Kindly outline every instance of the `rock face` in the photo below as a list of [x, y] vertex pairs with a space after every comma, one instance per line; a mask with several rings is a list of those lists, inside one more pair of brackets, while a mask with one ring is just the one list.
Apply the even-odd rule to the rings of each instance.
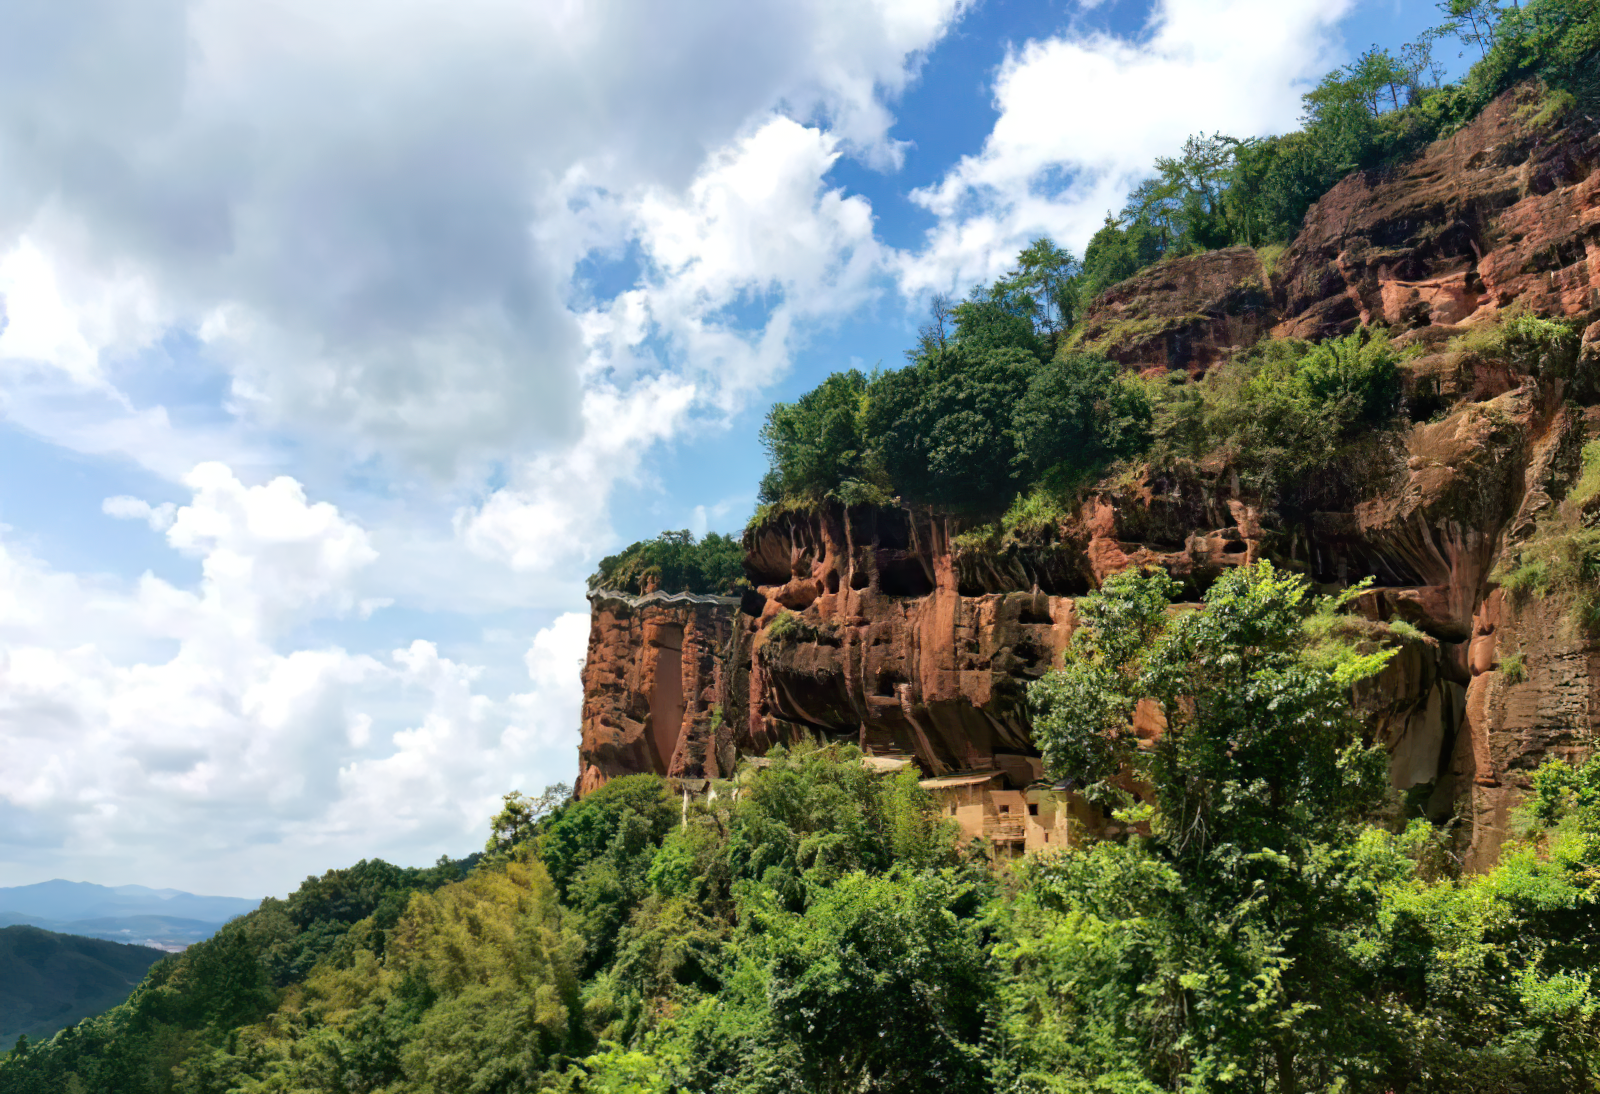
[[1247, 349], [1271, 328], [1276, 313], [1261, 260], [1253, 249], [1240, 246], [1157, 264], [1108, 289], [1099, 297], [1078, 334], [1080, 348], [1104, 354], [1124, 365], [1153, 370], [1185, 369], [1196, 376], [1240, 349]]
[[[1166, 262], [1109, 291], [1086, 323], [1084, 339], [1133, 368], [1202, 372], [1265, 332], [1321, 338], [1380, 321], [1424, 351], [1409, 367], [1409, 400], [1432, 399], [1427, 419], [1372, 444], [1349, 499], [1317, 511], [1285, 510], [1276, 498], [1251, 496], [1224, 463], [1146, 472], [1093, 492], [1073, 516], [1030, 542], [999, 544], [968, 535], [956, 519], [920, 510], [835, 507], [780, 515], [746, 532], [746, 570], [754, 588], [741, 600], [597, 597], [585, 681], [581, 791], [635, 770], [706, 779], [728, 774], [736, 758], [806, 734], [853, 739], [871, 752], [911, 754], [928, 775], [995, 769], [1016, 789], [1040, 777], [1025, 712], [1025, 686], [1054, 664], [1073, 632], [1076, 598], [1127, 565], [1163, 565], [1197, 595], [1228, 567], [1268, 557], [1331, 589], [1373, 576], [1357, 608], [1375, 624], [1406, 624], [1402, 652], [1355, 696], [1374, 738], [1390, 750], [1393, 785], [1436, 818], [1459, 817], [1458, 842], [1469, 866], [1493, 862], [1529, 772], [1547, 755], [1581, 756], [1600, 727], [1600, 647], [1570, 622], [1559, 599], [1513, 598], [1496, 587], [1492, 573], [1576, 478], [1582, 444], [1600, 433], [1600, 128], [1586, 117], [1535, 126], [1538, 88], [1523, 87], [1501, 98], [1476, 121], [1393, 173], [1346, 178], [1317, 205], [1268, 278], [1254, 252], [1241, 248]], [[1448, 340], [1513, 308], [1581, 320], [1586, 332], [1578, 364], [1556, 371], [1447, 346]], [[1158, 710], [1135, 719], [1141, 737], [1161, 732]]]
[[1476, 323], [1514, 305], [1541, 315], [1579, 315], [1600, 309], [1600, 142], [1595, 121], [1577, 112], [1535, 125], [1544, 92], [1530, 83], [1501, 96], [1472, 123], [1393, 174], [1360, 172], [1341, 181], [1311, 209], [1301, 232], [1282, 257], [1274, 283], [1282, 333], [1306, 338], [1344, 332], [1359, 322], [1382, 322], [1399, 329]]
[[722, 732], [722, 751], [718, 752], [720, 717], [715, 709], [721, 690], [721, 667], [733, 635], [738, 599], [679, 594], [633, 597], [604, 590], [591, 594], [591, 635], [583, 670], [582, 764], [577, 786], [580, 796], [618, 775], [651, 772], [715, 777], [734, 763], [729, 734]]
[[[1261, 333], [1319, 339], [1347, 333], [1361, 323], [1381, 323], [1396, 332], [1478, 325], [1512, 306], [1539, 315], [1582, 316], [1600, 312], [1600, 123], [1578, 110], [1541, 120], [1544, 92], [1539, 84], [1524, 84], [1494, 101], [1474, 122], [1433, 145], [1404, 167], [1351, 174], [1310, 209], [1300, 234], [1266, 271], [1257, 252], [1241, 247], [1163, 261], [1105, 292], [1085, 318], [1080, 343], [1133, 368], [1200, 372], [1253, 343]], [[1600, 331], [1591, 330], [1588, 342], [1600, 342]]]

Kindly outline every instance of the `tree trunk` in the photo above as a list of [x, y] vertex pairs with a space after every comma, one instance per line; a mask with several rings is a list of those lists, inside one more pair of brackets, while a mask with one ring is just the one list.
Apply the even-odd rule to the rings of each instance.
[[1295, 1076], [1293, 1054], [1285, 1034], [1275, 1042], [1274, 1049], [1278, 1073], [1278, 1094], [1298, 1094], [1298, 1087]]

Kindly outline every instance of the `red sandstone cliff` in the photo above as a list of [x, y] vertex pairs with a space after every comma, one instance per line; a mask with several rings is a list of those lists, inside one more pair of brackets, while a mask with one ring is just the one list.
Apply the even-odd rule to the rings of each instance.
[[585, 793], [620, 774], [652, 772], [712, 777], [731, 769], [735, 759], [731, 735], [717, 732], [722, 723], [717, 707], [722, 689], [721, 668], [735, 634], [734, 615], [738, 601], [716, 597], [652, 594], [641, 597], [602, 592], [591, 595], [591, 635], [583, 671], [582, 746], [578, 793]]
[[[581, 790], [633, 770], [707, 779], [728, 773], [735, 758], [807, 732], [850, 737], [871, 750], [910, 752], [930, 774], [994, 766], [1020, 786], [1038, 776], [1023, 703], [1025, 684], [1047, 670], [1071, 636], [1075, 598], [1128, 564], [1159, 564], [1201, 588], [1225, 567], [1269, 556], [1333, 588], [1371, 574], [1378, 585], [1359, 602], [1371, 621], [1405, 620], [1423, 632], [1356, 698], [1389, 753], [1395, 787], [1426, 790], [1430, 814], [1459, 814], [1469, 863], [1491, 862], [1528, 773], [1547, 753], [1580, 754], [1600, 727], [1600, 646], [1569, 624], [1555, 600], [1512, 600], [1493, 585], [1492, 571], [1573, 482], [1583, 441], [1600, 433], [1600, 125], [1585, 116], [1536, 126], [1537, 87], [1522, 87], [1402, 169], [1347, 178], [1320, 201], [1269, 276], [1252, 250], [1239, 248], [1165, 262], [1108, 291], [1083, 327], [1083, 339], [1133, 368], [1203, 371], [1267, 333], [1322, 338], [1375, 322], [1428, 351], [1408, 367], [1411, 395], [1425, 386], [1441, 412], [1371, 449], [1348, 502], [1286, 518], [1276, 498], [1251, 496], [1220, 460], [1189, 470], [1147, 470], [1135, 484], [1100, 488], [1053, 535], [1029, 544], [956, 546], [957, 522], [925, 511], [834, 508], [777, 517], [746, 532], [747, 570], [755, 587], [740, 604], [597, 599], [585, 680]], [[1448, 347], [1448, 339], [1513, 307], [1587, 324], [1579, 363], [1561, 375]], [[1509, 650], [1522, 662], [1520, 675], [1501, 671]], [[1144, 717], [1136, 729], [1155, 734], [1160, 719]]]

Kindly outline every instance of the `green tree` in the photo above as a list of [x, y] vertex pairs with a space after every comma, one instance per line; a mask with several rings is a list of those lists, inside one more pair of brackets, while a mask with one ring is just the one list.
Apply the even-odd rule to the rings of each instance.
[[1045, 339], [1052, 340], [1068, 329], [1076, 318], [1076, 282], [1082, 268], [1070, 250], [1060, 247], [1047, 237], [1034, 239], [1018, 256], [1016, 267], [996, 281], [994, 291], [997, 296], [1016, 301], [1034, 322], [1036, 332]]
[[1144, 653], [1165, 624], [1169, 606], [1180, 587], [1161, 569], [1143, 573], [1131, 568], [1109, 576], [1099, 591], [1077, 603], [1080, 623], [1063, 655], [1063, 665], [1029, 686], [1028, 701], [1033, 733], [1049, 773], [1101, 800], [1114, 793], [1108, 782], [1122, 772], [1131, 757], [1127, 739], [1140, 690], [1138, 678]]
[[1014, 463], [1017, 452], [1010, 421], [1013, 410], [1041, 363], [1032, 349], [1010, 346], [982, 346], [984, 339], [1007, 327], [1003, 323], [984, 324], [968, 317], [978, 346], [969, 346], [964, 338], [954, 347], [877, 379], [867, 413], [867, 426], [875, 448], [898, 490], [913, 500], [957, 507], [992, 507], [1009, 501], [1020, 485]]
[[761, 482], [760, 495], [763, 501], [777, 501], [783, 498], [820, 500], [834, 492], [846, 481], [866, 482], [874, 477], [868, 463], [868, 444], [862, 428], [869, 381], [858, 369], [833, 374], [793, 403], [774, 403], [761, 430], [761, 442], [767, 453], [770, 469]]
[[[1145, 1047], [1119, 1065], [1158, 1085], [1173, 1086], [1181, 1075], [1193, 1089], [1297, 1091], [1338, 1077], [1369, 1080], [1391, 1053], [1395, 1033], [1381, 1019], [1355, 1006], [1362, 974], [1341, 944], [1343, 930], [1371, 915], [1370, 900], [1351, 890], [1340, 848], [1353, 842], [1357, 823], [1382, 795], [1383, 753], [1364, 749], [1350, 702], [1350, 685], [1380, 669], [1388, 654], [1347, 655], [1330, 664], [1309, 660], [1304, 622], [1313, 605], [1304, 581], [1262, 563], [1233, 569], [1212, 585], [1201, 608], [1167, 618], [1159, 607], [1171, 585], [1163, 575], [1125, 576], [1084, 607], [1094, 635], [1074, 651], [1061, 675], [1032, 686], [1037, 734], [1055, 776], [1108, 781], [1115, 772], [1132, 771], [1149, 784], [1151, 840], [1113, 854], [1154, 860], [1150, 869], [1131, 863], [1127, 875], [1146, 879], [1148, 890], [1119, 896], [1123, 911], [1108, 906], [1098, 883], [1074, 864], [1054, 876], [1058, 905], [1101, 919], [1132, 913], [1156, 924], [1155, 936], [1112, 960], [1103, 990]], [[1124, 728], [1134, 704], [1148, 698], [1164, 710], [1167, 727], [1151, 749], [1142, 749]], [[1136, 994], [1128, 994], [1127, 969], [1141, 975]]]
[[1101, 293], [1160, 259], [1167, 252], [1164, 233], [1148, 221], [1126, 213], [1120, 218], [1108, 213], [1102, 227], [1092, 236], [1086, 249], [1076, 292], [1076, 314], [1083, 314]]
[[1121, 382], [1118, 367], [1106, 359], [1080, 354], [1063, 353], [1037, 371], [1014, 409], [1012, 422], [1019, 457], [1035, 478], [1057, 467], [1078, 475], [1096, 470], [1112, 459], [1138, 455], [1149, 446], [1152, 408], [1142, 388]]
[[652, 589], [666, 593], [734, 594], [746, 584], [743, 569], [743, 547], [738, 539], [714, 532], [697, 541], [692, 532], [685, 530], [663, 531], [656, 539], [636, 542], [618, 554], [605, 557], [588, 580], [589, 589], [612, 589], [638, 596]]
[[882, 877], [851, 872], [824, 889], [802, 915], [772, 912], [762, 917], [770, 938], [771, 966], [768, 992], [774, 1029], [796, 1047], [807, 1089], [908, 1092], [929, 1090], [977, 1091], [985, 1088], [980, 1044], [992, 989], [976, 917], [982, 898], [971, 886], [936, 874], [896, 873]]
[[572, 801], [572, 786], [566, 782], [548, 785], [538, 797], [531, 798], [516, 790], [503, 796], [503, 807], [490, 822], [491, 834], [485, 845], [485, 853], [508, 854], [517, 846], [536, 836], [542, 828]]
[[680, 811], [660, 777], [652, 774], [616, 778], [561, 811], [536, 840], [536, 852], [547, 868], [565, 904], [574, 911], [588, 945], [586, 972], [595, 972], [612, 958], [620, 930], [649, 890], [648, 876], [657, 848], [680, 819]]

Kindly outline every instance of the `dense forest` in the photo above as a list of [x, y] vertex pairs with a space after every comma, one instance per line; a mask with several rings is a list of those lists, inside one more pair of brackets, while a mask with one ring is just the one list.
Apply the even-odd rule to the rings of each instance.
[[[1081, 602], [1084, 622], [1062, 666], [1028, 695], [1050, 772], [1116, 812], [1136, 835], [997, 863], [981, 841], [962, 846], [912, 769], [875, 774], [851, 745], [802, 745], [745, 766], [710, 799], [679, 800], [656, 775], [622, 777], [573, 803], [563, 791], [509, 796], [481, 858], [410, 871], [370, 862], [314, 879], [158, 966], [126, 1004], [0, 1061], [0, 1091], [53, 1092], [491, 1092], [1096, 1091], [1569, 1092], [1600, 1080], [1600, 759], [1577, 769], [1553, 760], [1538, 771], [1519, 837], [1487, 875], [1463, 875], [1428, 822], [1395, 820], [1383, 752], [1363, 745], [1349, 690], [1391, 655], [1384, 634], [1265, 563], [1229, 572], [1197, 607], [1173, 612], [1167, 576], [1126, 572]], [[1161, 699], [1175, 716], [1152, 751], [1114, 733], [1141, 698]], [[1139, 802], [1114, 775], [1132, 769], [1151, 793]]]
[[18, 1037], [47, 1038], [59, 1030], [122, 1002], [151, 966], [164, 955], [151, 947], [52, 932], [29, 925], [13, 925], [0, 928], [0, 1049], [9, 1049]]
[[[1389, 789], [1384, 752], [1366, 741], [1350, 697], [1408, 638], [1347, 611], [1362, 585], [1319, 596], [1298, 576], [1262, 562], [1230, 568], [1199, 596], [1161, 572], [1122, 571], [1076, 604], [1080, 624], [1060, 664], [1027, 688], [1027, 709], [1048, 777], [1114, 816], [1123, 835], [1009, 860], [979, 839], [965, 844], [912, 769], [882, 774], [849, 745], [817, 741], [775, 750], [694, 798], [652, 774], [615, 779], [575, 802], [564, 788], [507, 796], [481, 853], [418, 870], [371, 861], [316, 877], [154, 968], [125, 1004], [0, 1059], [0, 1094], [309, 1094], [905, 1092], [1152, 1094], [1163, 1091], [1539, 1094], [1600, 1089], [1600, 761], [1543, 764], [1497, 867], [1470, 874], [1412, 800]], [[762, 517], [792, 507], [914, 502], [968, 515], [978, 538], [1033, 535], [1120, 461], [1181, 461], [1219, 450], [1287, 505], [1313, 505], [1372, 437], [1435, 409], [1402, 397], [1406, 353], [1376, 328], [1320, 344], [1272, 339], [1196, 381], [1124, 375], [1081, 336], [1082, 311], [1106, 287], [1163, 258], [1234, 244], [1270, 249], [1292, 236], [1310, 204], [1345, 173], [1395, 162], [1467, 120], [1514, 81], [1542, 77], [1552, 109], [1598, 95], [1600, 8], [1590, 0], [1448, 0], [1443, 32], [1396, 55], [1374, 49], [1306, 95], [1304, 128], [1266, 141], [1198, 136], [1157, 169], [1078, 257], [1043, 239], [1023, 251], [1011, 273], [957, 301], [939, 299], [901, 369], [841, 372], [766, 417]], [[736, 540], [674, 531], [605, 559], [590, 586], [627, 592], [733, 592], [743, 578]], [[1542, 519], [1505, 585], [1587, 587], [1575, 603], [1600, 625], [1600, 533], [1565, 510]], [[1568, 325], [1521, 315], [1473, 337], [1556, 368], [1577, 350]], [[1479, 57], [1463, 81], [1439, 86], [1430, 54], [1448, 31]], [[1144, 700], [1167, 712], [1165, 733], [1142, 743], [1124, 731]], [[1600, 498], [1600, 443], [1591, 442], [1573, 498]]]

